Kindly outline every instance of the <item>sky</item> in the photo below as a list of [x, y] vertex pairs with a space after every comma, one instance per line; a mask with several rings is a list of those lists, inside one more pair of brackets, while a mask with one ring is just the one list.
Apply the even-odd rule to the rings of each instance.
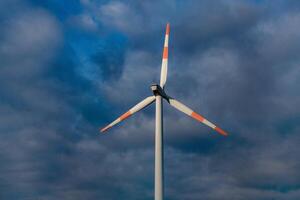
[[0, 0], [0, 199], [19, 200], [52, 200], [56, 199], [89, 200], [99, 199], [112, 200], [126, 199], [148, 200], [153, 199], [154, 179], [154, 104], [103, 134], [98, 131], [151, 93], [150, 84], [159, 82], [165, 26], [168, 21], [171, 27], [169, 45], [169, 71], [166, 92], [187, 105], [221, 127], [229, 133], [228, 137], [222, 136], [164, 103], [165, 200], [172, 200], [278, 200], [300, 200], [300, 97], [299, 92], [300, 78], [300, 60], [298, 55], [300, 48], [300, 2], [295, 0], [276, 0], [272, 1], [258, 0], [185, 0], [122, 1], [94, 0]]

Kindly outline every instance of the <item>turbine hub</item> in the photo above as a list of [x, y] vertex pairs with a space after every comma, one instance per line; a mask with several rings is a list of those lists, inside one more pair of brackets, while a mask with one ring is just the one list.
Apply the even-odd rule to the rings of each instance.
[[164, 98], [168, 99], [168, 97], [163, 88], [161, 88], [161, 86], [157, 84], [152, 84], [150, 88], [151, 88], [152, 91], [155, 96], [159, 95], [163, 97]]

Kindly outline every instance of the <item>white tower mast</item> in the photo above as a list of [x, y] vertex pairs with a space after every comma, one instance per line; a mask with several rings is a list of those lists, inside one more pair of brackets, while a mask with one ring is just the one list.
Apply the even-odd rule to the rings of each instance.
[[163, 186], [164, 182], [163, 165], [163, 118], [162, 107], [163, 105], [162, 98], [159, 94], [156, 97], [156, 109], [155, 130], [155, 200], [163, 200], [164, 190], [163, 192], [164, 187]]

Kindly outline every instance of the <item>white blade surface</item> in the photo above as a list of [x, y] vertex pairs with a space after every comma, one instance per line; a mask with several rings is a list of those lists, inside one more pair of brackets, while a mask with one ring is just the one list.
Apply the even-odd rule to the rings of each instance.
[[124, 120], [135, 113], [149, 105], [155, 100], [155, 96], [151, 96], [144, 99], [144, 100], [140, 102], [118, 118], [114, 121], [99, 131], [103, 132], [107, 130], [118, 123]]
[[167, 78], [168, 64], [168, 43], [169, 39], [170, 27], [169, 22], [166, 26], [166, 31], [164, 45], [162, 62], [161, 71], [160, 85], [163, 89], [166, 82]]
[[180, 111], [197, 120], [210, 127], [219, 133], [225, 136], [229, 135], [223, 130], [212, 123], [199, 114], [195, 112], [191, 109], [185, 105], [178, 101], [174, 99], [170, 98], [169, 101], [170, 105], [171, 105]]

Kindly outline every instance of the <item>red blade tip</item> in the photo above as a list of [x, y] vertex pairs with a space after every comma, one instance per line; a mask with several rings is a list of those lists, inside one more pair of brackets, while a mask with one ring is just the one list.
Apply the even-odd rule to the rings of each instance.
[[99, 131], [103, 133], [104, 132], [110, 128], [108, 126], [103, 128]]
[[166, 28], [166, 35], [169, 35], [170, 31], [170, 25], [171, 24], [167, 23]]
[[223, 130], [218, 127], [216, 127], [215, 130], [219, 133], [225, 136], [228, 136], [228, 133], [227, 133]]

